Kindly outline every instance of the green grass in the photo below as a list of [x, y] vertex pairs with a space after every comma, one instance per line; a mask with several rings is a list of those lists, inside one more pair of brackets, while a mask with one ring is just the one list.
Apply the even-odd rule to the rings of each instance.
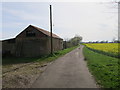
[[84, 47], [83, 51], [85, 58], [87, 61], [88, 67], [90, 71], [95, 77], [96, 80], [99, 85], [101, 85], [101, 87], [106, 88], [120, 88], [120, 79], [118, 71], [119, 71], [118, 64], [119, 66], [118, 62], [118, 58], [116, 58], [108, 56], [92, 51], [85, 47]]
[[75, 47], [68, 48], [63, 50], [58, 51], [52, 54], [47, 55], [39, 57], [27, 58], [23, 57], [25, 58], [10, 57], [4, 58], [2, 60], [2, 64], [5, 65], [16, 64], [23, 63], [36, 62], [49, 62], [56, 59], [61, 56], [64, 55], [69, 52], [78, 47], [79, 46], [75, 46]]

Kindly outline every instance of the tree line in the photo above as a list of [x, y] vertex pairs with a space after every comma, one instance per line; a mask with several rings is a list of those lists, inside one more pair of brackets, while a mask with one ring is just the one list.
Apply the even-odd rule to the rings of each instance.
[[84, 42], [87, 43], [120, 43], [120, 41], [119, 40], [115, 40], [113, 41], [94, 41]]
[[75, 35], [74, 37], [68, 40], [64, 40], [63, 47], [64, 49], [68, 48], [79, 45], [82, 40], [82, 37], [78, 35]]

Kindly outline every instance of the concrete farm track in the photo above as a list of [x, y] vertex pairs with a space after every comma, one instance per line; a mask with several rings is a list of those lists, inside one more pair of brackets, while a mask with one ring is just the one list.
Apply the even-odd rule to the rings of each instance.
[[63, 56], [64, 57], [61, 57], [56, 60], [50, 65], [47, 68], [38, 78], [33, 84], [31, 87], [32, 88], [98, 88], [94, 79], [90, 73], [88, 69], [85, 60], [84, 62], [84, 57], [82, 51], [82, 50], [84, 46], [80, 46], [80, 47]]

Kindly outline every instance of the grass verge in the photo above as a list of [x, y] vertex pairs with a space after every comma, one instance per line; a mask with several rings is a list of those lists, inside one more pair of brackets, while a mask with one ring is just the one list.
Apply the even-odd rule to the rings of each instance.
[[36, 62], [42, 62], [40, 61], [45, 62], [49, 62], [56, 59], [61, 56], [64, 55], [69, 52], [78, 47], [79, 46], [75, 46], [70, 48], [69, 48], [55, 52], [52, 54], [47, 55], [38, 57], [27, 58], [23, 57], [25, 58], [10, 57], [4, 58], [2, 60], [2, 65], [6, 65], [15, 64], [23, 63]]
[[88, 67], [90, 71], [95, 77], [96, 80], [99, 85], [101, 85], [102, 88], [120, 88], [120, 82], [119, 84], [120, 79], [118, 71], [119, 71], [119, 67], [118, 58], [116, 58], [108, 56], [92, 51], [85, 47], [84, 47], [83, 51], [85, 58], [87, 61]]

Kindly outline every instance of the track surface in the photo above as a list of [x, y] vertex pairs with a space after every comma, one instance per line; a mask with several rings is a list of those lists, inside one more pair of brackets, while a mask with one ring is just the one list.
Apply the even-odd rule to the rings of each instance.
[[52, 63], [52, 64], [47, 67], [47, 68], [39, 77], [34, 83], [32, 86], [32, 88], [98, 88], [95, 81], [94, 80], [94, 79], [90, 73], [88, 69], [82, 53], [82, 50], [84, 46], [80, 46], [80, 47], [74, 50], [60, 58], [59, 58]]

